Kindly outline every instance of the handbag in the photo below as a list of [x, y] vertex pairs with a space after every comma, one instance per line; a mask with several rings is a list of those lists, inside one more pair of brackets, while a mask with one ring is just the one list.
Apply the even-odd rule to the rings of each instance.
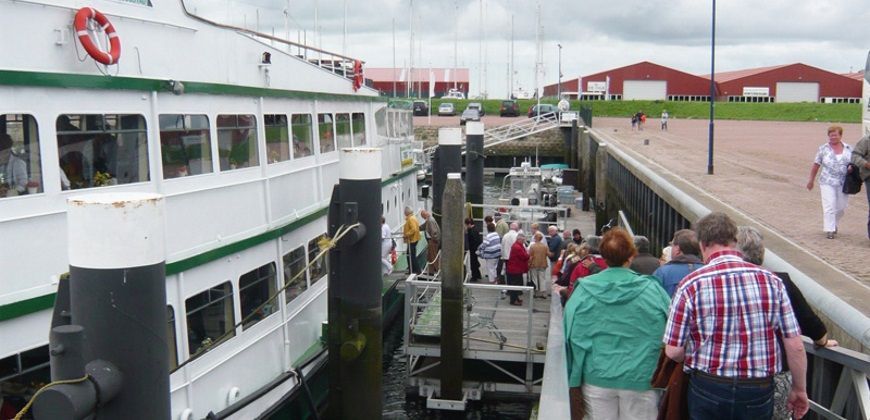
[[861, 187], [863, 183], [860, 177], [859, 168], [855, 165], [849, 162], [848, 167], [851, 170], [846, 173], [842, 189], [843, 194], [855, 195], [861, 191]]
[[651, 380], [651, 387], [665, 390], [660, 402], [657, 420], [679, 420], [688, 418], [687, 394], [689, 382], [689, 377], [683, 371], [683, 363], [676, 362], [667, 357], [663, 348], [660, 354], [655, 371]]

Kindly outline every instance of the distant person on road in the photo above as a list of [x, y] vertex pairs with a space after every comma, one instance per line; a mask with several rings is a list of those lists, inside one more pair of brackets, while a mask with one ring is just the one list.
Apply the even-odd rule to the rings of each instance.
[[664, 131], [668, 131], [668, 126], [669, 114], [667, 110], [663, 110], [661, 114], [661, 130]]
[[[859, 175], [864, 181], [864, 188], [867, 195], [868, 203], [870, 205], [870, 135], [866, 135], [859, 140], [852, 152], [851, 162], [860, 169]], [[868, 213], [868, 220], [867, 229], [868, 239], [870, 239], [870, 213]]]
[[631, 123], [632, 131], [636, 131], [637, 129], [638, 122], [639, 122], [637, 114], [633, 114], [631, 118]]
[[812, 191], [815, 179], [821, 167], [821, 174], [819, 178], [819, 186], [823, 211], [823, 229], [828, 239], [834, 239], [838, 231], [838, 226], [847, 205], [847, 195], [841, 191], [848, 168], [848, 164], [852, 157], [852, 147], [842, 142], [842, 126], [830, 126], [827, 131], [828, 141], [820, 146], [814, 160], [806, 188]]
[[[822, 321], [813, 311], [796, 285], [792, 282], [788, 273], [782, 272], [775, 273], [782, 281], [790, 300], [802, 334], [812, 339], [816, 347], [838, 347], [838, 341], [828, 338], [828, 333], [826, 327]], [[763, 262], [765, 250], [761, 233], [753, 227], [747, 226], [739, 226], [737, 236], [737, 247], [743, 255], [743, 260], [760, 266]], [[792, 420], [791, 412], [787, 409], [787, 399], [793, 379], [784, 354], [783, 356], [783, 369], [774, 376], [774, 420]]]
[[586, 411], [590, 419], [655, 419], [658, 413], [659, 391], [651, 389], [650, 384], [661, 349], [660, 339], [667, 319], [669, 298], [653, 276], [641, 275], [628, 268], [636, 252], [630, 235], [623, 228], [615, 227], [603, 235], [599, 249], [608, 267], [599, 273], [588, 277], [579, 283], [565, 306], [564, 321], [568, 383], [574, 393], [579, 386], [586, 401]]

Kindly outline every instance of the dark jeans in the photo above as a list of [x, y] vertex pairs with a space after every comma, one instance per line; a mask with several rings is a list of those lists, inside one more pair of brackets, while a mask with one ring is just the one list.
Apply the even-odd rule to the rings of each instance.
[[480, 261], [478, 257], [474, 252], [470, 252], [470, 262], [471, 276], [471, 280], [479, 280], [482, 278], [480, 268]]
[[422, 272], [419, 266], [417, 255], [417, 242], [408, 243], [409, 247], [408, 252], [408, 258], [410, 259], [409, 266], [412, 273], [419, 274]]
[[773, 407], [774, 389], [772, 380], [766, 384], [725, 383], [712, 380], [696, 374], [691, 374], [687, 398], [690, 419], [705, 420], [711, 419], [732, 420], [739, 420], [770, 419], [773, 414]]
[[[506, 280], [508, 285], [515, 286], [523, 286], [523, 274], [506, 274]], [[508, 291], [507, 294], [509, 295], [511, 303], [518, 301], [523, 293], [520, 291]]]
[[504, 278], [503, 271], [505, 264], [505, 260], [500, 258], [497, 264], [496, 273], [497, 271], [497, 283], [502, 284], [504, 284]]
[[[867, 195], [868, 200], [868, 204], [870, 204], [870, 178], [864, 180], [864, 188]], [[868, 232], [868, 239], [870, 239], [870, 211], [868, 211], [868, 222], [867, 226]]]

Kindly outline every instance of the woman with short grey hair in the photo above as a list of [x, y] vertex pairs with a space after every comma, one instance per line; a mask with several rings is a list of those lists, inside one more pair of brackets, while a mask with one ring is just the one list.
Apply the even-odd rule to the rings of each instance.
[[[791, 280], [787, 273], [773, 273], [782, 280], [802, 333], [812, 339], [816, 346], [833, 347], [838, 345], [838, 341], [828, 338], [826, 327], [813, 311], [798, 288]], [[762, 234], [752, 226], [739, 226], [737, 234], [737, 247], [743, 255], [745, 261], [758, 265], [762, 265], [765, 251]], [[782, 420], [792, 419], [791, 413], [787, 410], [787, 401], [792, 381], [791, 374], [787, 365], [787, 359], [783, 357], [783, 370], [774, 376], [774, 412], [773, 419]], [[783, 347], [780, 343], [780, 352]]]

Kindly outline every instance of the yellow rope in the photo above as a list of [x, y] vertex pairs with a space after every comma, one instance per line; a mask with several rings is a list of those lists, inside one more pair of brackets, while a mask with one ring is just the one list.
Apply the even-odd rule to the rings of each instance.
[[236, 328], [241, 326], [274, 300], [296, 280], [301, 276], [305, 274], [308, 269], [322, 258], [330, 249], [334, 248], [341, 239], [354, 228], [360, 226], [360, 222], [349, 226], [342, 225], [336, 231], [335, 238], [330, 238], [326, 235], [322, 235], [318, 241], [318, 247], [320, 251], [313, 259], [294, 276], [285, 282], [285, 284], [266, 300], [261, 304], [255, 308], [246, 316], [223, 334], [201, 349], [193, 354], [186, 360], [170, 371], [171, 374], [176, 371], [210, 349], [212, 345], [219, 343], [235, 332]]
[[24, 415], [28, 412], [32, 405], [36, 400], [39, 395], [44, 391], [50, 387], [57, 385], [66, 384], [71, 384], [80, 383], [86, 381], [89, 377], [88, 373], [83, 377], [75, 379], [54, 381], [45, 385], [39, 389], [22, 409], [18, 412], [14, 418], [14, 420], [21, 420]]

